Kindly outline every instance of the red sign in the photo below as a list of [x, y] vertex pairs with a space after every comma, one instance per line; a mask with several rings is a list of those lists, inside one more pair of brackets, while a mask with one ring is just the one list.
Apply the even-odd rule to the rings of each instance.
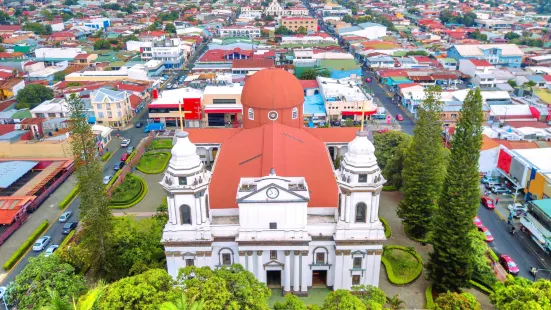
[[202, 118], [201, 111], [201, 99], [199, 98], [186, 98], [184, 99], [183, 110], [190, 113], [185, 113], [185, 119], [188, 120], [199, 120]]

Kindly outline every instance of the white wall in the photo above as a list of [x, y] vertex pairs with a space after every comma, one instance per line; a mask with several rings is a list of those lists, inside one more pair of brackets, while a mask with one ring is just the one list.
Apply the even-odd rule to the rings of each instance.
[[499, 149], [499, 147], [497, 147], [490, 149], [481, 151], [480, 153], [479, 164], [479, 172], [483, 172], [487, 173], [494, 170], [496, 168], [497, 164]]

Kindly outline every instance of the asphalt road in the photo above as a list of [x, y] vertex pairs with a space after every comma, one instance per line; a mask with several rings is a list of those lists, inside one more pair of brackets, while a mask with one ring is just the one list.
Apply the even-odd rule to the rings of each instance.
[[[487, 227], [494, 237], [494, 241], [489, 244], [498, 256], [502, 254], [509, 255], [519, 267], [520, 270], [519, 275], [528, 279], [533, 280], [533, 276], [529, 273], [529, 268], [534, 266], [538, 268], [546, 268], [542, 258], [543, 252], [538, 253], [536, 244], [534, 248], [522, 240], [519, 232], [513, 235], [510, 233], [506, 222], [499, 217], [493, 210], [490, 210], [481, 205], [479, 208], [478, 215], [485, 227]], [[551, 279], [551, 274], [543, 272], [539, 272], [537, 278], [542, 278]]]
[[[110, 150], [113, 151], [112, 147], [116, 147], [114, 154], [106, 163], [103, 168], [103, 175], [112, 175], [116, 172], [113, 169], [114, 164], [120, 160], [121, 156], [125, 153], [127, 149], [119, 147], [123, 137], [131, 139], [131, 146], [136, 146], [141, 139], [146, 136], [142, 128], [137, 128], [133, 127], [124, 131], [120, 131], [121, 138], [117, 138], [116, 135], [118, 131], [114, 130], [112, 140], [109, 145]], [[11, 271], [2, 282], [0, 286], [7, 286], [7, 284], [15, 280], [16, 275], [20, 273], [27, 264], [30, 257], [35, 257], [41, 254], [43, 252], [35, 252], [31, 250], [24, 257], [17, 265], [13, 267]], [[49, 244], [60, 244], [64, 238], [62, 234], [62, 230], [65, 223], [61, 223], [56, 220], [51, 226], [43, 235], [52, 237], [52, 242]], [[74, 212], [69, 221], [79, 221], [79, 208], [80, 200], [78, 195], [66, 210]], [[143, 110], [132, 122], [135, 124], [138, 120], [142, 120], [143, 124], [145, 122], [143, 119], [146, 114]], [[53, 212], [59, 212], [56, 208]], [[2, 304], [0, 310], [4, 309]]]

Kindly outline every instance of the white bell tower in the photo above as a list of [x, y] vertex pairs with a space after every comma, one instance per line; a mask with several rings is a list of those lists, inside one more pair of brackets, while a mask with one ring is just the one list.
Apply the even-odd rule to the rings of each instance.
[[167, 199], [169, 220], [164, 230], [163, 240], [194, 241], [205, 241], [212, 240], [210, 225], [210, 218], [208, 200], [208, 187], [211, 177], [211, 172], [206, 169], [196, 152], [196, 147], [189, 139], [187, 132], [178, 132], [176, 135], [176, 142], [171, 152], [172, 156], [162, 181], [160, 183], [168, 195]]

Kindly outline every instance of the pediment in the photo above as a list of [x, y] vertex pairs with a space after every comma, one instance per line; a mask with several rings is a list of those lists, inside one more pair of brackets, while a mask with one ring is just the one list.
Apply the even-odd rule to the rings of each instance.
[[[276, 202], [308, 202], [309, 198], [302, 195], [298, 192], [292, 191], [285, 188], [275, 183], [270, 183], [270, 184], [257, 189], [242, 197], [237, 199], [237, 203], [250, 203], [269, 202], [267, 203]], [[271, 188], [276, 188], [278, 193], [277, 197], [273, 198], [268, 197], [267, 191]]]

